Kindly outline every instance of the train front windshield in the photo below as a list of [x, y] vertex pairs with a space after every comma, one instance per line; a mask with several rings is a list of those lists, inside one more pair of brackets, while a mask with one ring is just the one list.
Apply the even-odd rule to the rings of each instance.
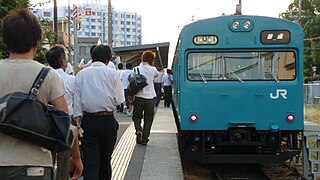
[[275, 51], [263, 52], [253, 51], [251, 52], [193, 52], [188, 54], [187, 59], [187, 76], [190, 81], [260, 81], [270, 81], [293, 80], [296, 78], [296, 57], [294, 52], [281, 52]]

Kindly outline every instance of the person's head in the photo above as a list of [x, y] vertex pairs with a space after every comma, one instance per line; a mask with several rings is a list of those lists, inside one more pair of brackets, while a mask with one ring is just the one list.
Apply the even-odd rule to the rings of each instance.
[[130, 63], [126, 63], [126, 69], [131, 70], [133, 65]]
[[121, 63], [120, 62], [117, 66], [119, 70], [122, 70], [123, 68], [123, 64]]
[[111, 50], [109, 46], [107, 45], [101, 45], [103, 44], [96, 46], [93, 51], [92, 56], [93, 62], [95, 62], [99, 61], [107, 64], [108, 63], [112, 56]]
[[68, 63], [66, 59], [65, 48], [61, 45], [57, 45], [53, 47], [46, 53], [46, 58], [48, 63], [52, 68], [56, 69], [63, 68], [61, 69], [66, 69]]
[[36, 49], [41, 41], [42, 37], [42, 30], [38, 19], [32, 12], [27, 9], [18, 9], [11, 12], [4, 17], [2, 23], [2, 32], [3, 42], [10, 53], [15, 53], [20, 54], [29, 52], [32, 48]]
[[92, 56], [93, 51], [96, 46], [97, 45], [93, 45], [92, 47], [91, 45], [90, 52], [91, 59], [93, 59]]
[[141, 58], [142, 62], [148, 62], [149, 65], [154, 65], [155, 56], [156, 56], [154, 52], [150, 50], [147, 50], [143, 52]]

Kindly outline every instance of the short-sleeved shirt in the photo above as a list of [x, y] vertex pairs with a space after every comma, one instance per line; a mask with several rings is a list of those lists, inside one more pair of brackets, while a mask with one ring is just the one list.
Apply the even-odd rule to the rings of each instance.
[[60, 69], [56, 69], [56, 70], [62, 79], [63, 79], [65, 87], [66, 87], [66, 92], [65, 97], [68, 107], [68, 109], [69, 115], [73, 115], [73, 104], [74, 100], [75, 82], [75, 76], [67, 74], [67, 73], [62, 70], [64, 69], [58, 68]]
[[152, 99], [157, 96], [156, 95], [154, 87], [154, 79], [157, 75], [157, 70], [154, 66], [150, 66], [147, 62], [141, 62], [139, 66], [132, 69], [131, 77], [134, 77], [136, 74], [136, 68], [139, 68], [139, 72], [147, 78], [147, 84], [149, 84], [145, 87], [134, 96], [139, 97], [147, 99]]
[[[39, 166], [52, 167], [52, 161], [51, 152], [48, 150], [32, 143], [14, 138], [10, 136], [4, 134], [0, 132], [0, 166], [22, 166], [26, 165], [33, 166]], [[44, 66], [44, 65], [32, 60], [11, 60], [5, 59], [0, 61], [0, 96], [3, 96], [9, 93], [16, 92], [22, 92], [27, 93], [29, 92], [34, 81], [40, 71]], [[50, 100], [53, 100], [64, 95], [65, 93], [65, 88], [62, 80], [59, 76], [57, 72], [52, 69], [48, 74], [40, 88], [37, 98], [46, 105], [47, 105]]]
[[104, 111], [113, 111], [116, 109], [116, 105], [119, 105], [125, 101], [124, 92], [120, 78], [117, 73], [115, 69], [113, 69], [101, 62], [93, 62], [91, 66], [80, 71], [76, 76], [76, 84], [74, 100], [74, 115], [75, 117], [84, 115], [83, 112], [88, 112], [90, 113]]

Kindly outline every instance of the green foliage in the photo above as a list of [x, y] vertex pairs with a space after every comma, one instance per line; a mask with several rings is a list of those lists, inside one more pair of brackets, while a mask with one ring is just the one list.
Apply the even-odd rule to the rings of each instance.
[[[2, 20], [5, 16], [7, 14], [12, 10], [19, 8], [27, 8], [29, 4], [29, 0], [0, 0], [0, 22], [2, 25]], [[0, 28], [0, 59], [5, 58], [6, 58], [9, 56], [8, 52], [7, 52], [2, 40], [2, 33]]]
[[319, 74], [320, 66], [320, 12], [319, 14], [320, 6], [320, 0], [302, 0], [301, 9], [301, 15], [299, 19], [299, 0], [294, 0], [288, 7], [288, 11], [281, 13], [281, 17], [296, 22], [300, 22], [301, 26], [305, 32], [305, 40], [304, 44], [305, 48], [304, 53], [304, 69], [305, 81], [316, 80], [320, 80], [320, 78], [318, 75], [314, 76], [313, 75], [312, 67], [315, 66], [317, 67], [317, 74]]
[[[52, 29], [52, 25], [46, 20], [40, 20], [40, 23], [43, 28], [43, 40], [40, 44], [40, 45], [37, 49], [36, 55], [34, 59], [39, 62], [45, 64], [45, 55], [47, 51], [44, 47], [46, 45], [48, 46], [53, 45], [54, 42], [56, 42], [56, 36]], [[27, 8], [31, 6], [36, 6], [31, 4], [30, 4], [29, 0], [0, 0], [0, 22], [1, 24], [3, 17], [7, 14], [12, 10], [20, 8]], [[9, 57], [9, 54], [6, 49], [3, 43], [1, 29], [0, 30], [0, 59], [1, 59]]]

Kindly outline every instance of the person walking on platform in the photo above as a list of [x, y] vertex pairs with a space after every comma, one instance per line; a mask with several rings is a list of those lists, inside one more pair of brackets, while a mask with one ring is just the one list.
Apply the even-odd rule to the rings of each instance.
[[161, 91], [162, 85], [163, 70], [161, 70], [159, 69], [157, 73], [157, 76], [154, 80], [154, 85], [156, 94], [155, 101], [155, 107], [158, 107], [159, 104], [161, 99], [162, 93]]
[[111, 162], [111, 157], [117, 138], [117, 131], [119, 127], [118, 123], [114, 116], [115, 107], [125, 101], [124, 92], [120, 78], [116, 72], [116, 70], [106, 66], [111, 58], [111, 50], [109, 46], [105, 45], [99, 45], [93, 49], [93, 60], [91, 66], [84, 69], [76, 75], [76, 85], [74, 107], [74, 115], [78, 123], [80, 123], [84, 131], [83, 137], [81, 140], [81, 147], [83, 152], [84, 162], [84, 180], [110, 180], [112, 175]]
[[120, 74], [120, 78], [122, 82], [125, 94], [125, 105], [127, 109], [127, 110], [128, 111], [123, 113], [127, 113], [128, 116], [131, 116], [132, 101], [131, 97], [129, 100], [128, 90], [127, 87], [129, 83], [129, 76], [131, 73], [132, 68], [132, 64], [130, 63], [126, 63], [125, 67], [127, 68]]
[[[46, 66], [33, 60], [37, 48], [41, 41], [42, 29], [38, 19], [32, 12], [27, 9], [18, 9], [11, 12], [2, 19], [2, 33], [3, 41], [9, 53], [9, 59], [0, 60], [0, 96], [10, 93], [19, 92], [28, 93], [41, 69]], [[53, 180], [53, 165], [51, 153], [50, 151], [38, 145], [0, 133], [0, 179], [4, 180], [15, 179], [38, 179]], [[37, 99], [46, 105], [50, 102], [57, 110], [68, 112], [67, 104], [64, 96], [65, 92], [65, 88], [62, 80], [57, 72], [51, 69], [44, 80], [40, 89]], [[77, 136], [71, 150], [70, 165], [76, 168], [75, 172], [72, 179], [77, 179], [81, 176], [83, 168], [81, 160]]]
[[168, 107], [169, 109], [172, 99], [172, 89], [173, 75], [171, 70], [169, 69], [167, 69], [167, 73], [164, 75], [163, 75], [162, 79], [164, 91], [164, 107]]
[[[73, 116], [73, 103], [74, 99], [75, 81], [75, 77], [66, 73], [65, 71], [67, 67], [68, 62], [66, 58], [65, 49], [62, 45], [57, 45], [53, 47], [46, 53], [46, 58], [49, 65], [56, 70], [62, 79], [63, 79], [66, 90], [66, 94], [64, 95], [67, 102], [68, 110], [70, 116]], [[56, 180], [68, 180], [69, 174], [69, 168], [68, 164], [69, 164], [70, 151], [69, 150], [53, 154], [53, 155], [57, 160], [57, 167]]]
[[[154, 98], [156, 95], [153, 83], [154, 79], [157, 75], [157, 70], [155, 66], [154, 68], [155, 53], [149, 50], [143, 52], [141, 59], [142, 61], [139, 66], [133, 68], [131, 75], [133, 78], [136, 74], [136, 68], [140, 69], [139, 70], [140, 74], [144, 75], [147, 79], [147, 86], [145, 87], [135, 95], [134, 100], [133, 114], [132, 118], [134, 122], [136, 133], [136, 140], [137, 144], [147, 145], [154, 117]], [[143, 117], [144, 121], [143, 129], [141, 123]]]

